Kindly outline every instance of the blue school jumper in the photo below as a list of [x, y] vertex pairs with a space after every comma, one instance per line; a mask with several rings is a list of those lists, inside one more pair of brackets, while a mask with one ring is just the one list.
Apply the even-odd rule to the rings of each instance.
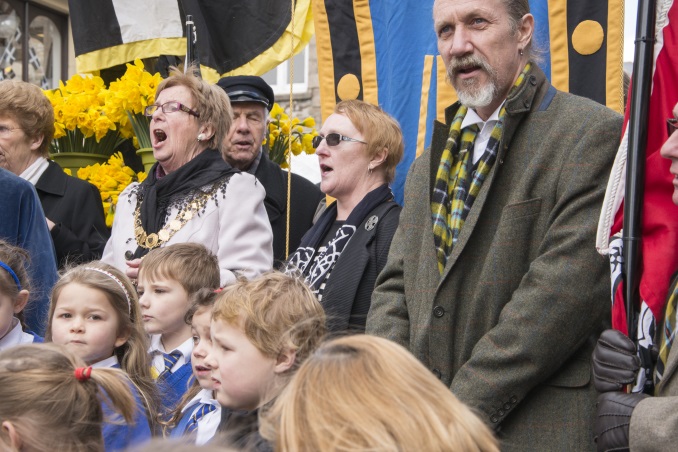
[[189, 387], [192, 376], [192, 368], [189, 356], [185, 364], [162, 378], [157, 380], [158, 390], [162, 400], [162, 404], [165, 409], [165, 413], [168, 413], [175, 408]]
[[[221, 407], [212, 398], [212, 391], [203, 389], [182, 409], [182, 415], [176, 426], [171, 430], [169, 438], [178, 438], [189, 435], [194, 435], [196, 438], [196, 444], [201, 445], [210, 440], [216, 432], [220, 422], [221, 414]], [[188, 429], [194, 414], [201, 409], [203, 405], [212, 405], [211, 412], [203, 414], [198, 420], [198, 424], [194, 431], [189, 432]], [[215, 421], [211, 432], [209, 426], [203, 425], [209, 419]], [[202, 428], [208, 428], [207, 433], [203, 430], [197, 431]], [[214, 403], [208, 403], [204, 401], [207, 399]]]
[[[101, 403], [104, 415], [104, 421], [102, 429], [105, 449], [106, 452], [113, 452], [126, 450], [129, 447], [142, 444], [150, 440], [152, 436], [144, 405], [140, 394], [134, 385], [130, 381], [130, 389], [135, 399], [136, 409], [134, 417], [134, 424], [120, 423], [120, 415], [115, 412], [106, 402]], [[107, 365], [106, 360], [99, 363], [101, 367], [107, 367], [120, 369], [120, 365], [116, 360]]]
[[[180, 400], [187, 391], [191, 381], [192, 376], [191, 355], [193, 348], [192, 338], [189, 338], [177, 347], [170, 351], [166, 351], [163, 346], [161, 340], [161, 335], [155, 334], [151, 336], [151, 346], [149, 350], [151, 354], [153, 365], [151, 371], [156, 379], [159, 394], [162, 402], [161, 417], [166, 418], [177, 406]], [[185, 361], [180, 367], [175, 367], [182, 356]], [[157, 361], [161, 360], [162, 365]], [[171, 371], [167, 371], [168, 367]]]
[[29, 330], [30, 331], [26, 331], [26, 333], [32, 335], [33, 337], [33, 343], [44, 343], [44, 338]]

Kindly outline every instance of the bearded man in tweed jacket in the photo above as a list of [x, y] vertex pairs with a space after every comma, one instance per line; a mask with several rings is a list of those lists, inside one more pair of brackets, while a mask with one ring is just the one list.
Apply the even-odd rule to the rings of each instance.
[[622, 116], [592, 101], [555, 90], [530, 56], [534, 24], [527, 0], [435, 0], [433, 11], [439, 50], [460, 100], [446, 110], [446, 124], [435, 123], [431, 148], [412, 164], [405, 189], [405, 204], [385, 268], [377, 280], [366, 332], [389, 338], [405, 346], [497, 432], [504, 450], [592, 450], [596, 393], [591, 381], [590, 355], [596, 339], [609, 315], [609, 273], [606, 261], [595, 252], [595, 232], [608, 176], [621, 134]]

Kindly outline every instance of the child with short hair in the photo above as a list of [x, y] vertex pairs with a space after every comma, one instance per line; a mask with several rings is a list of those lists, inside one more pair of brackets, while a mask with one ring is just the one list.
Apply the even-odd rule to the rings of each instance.
[[[63, 346], [91, 366], [97, 368], [120, 368], [127, 373], [134, 385], [133, 392], [138, 404], [133, 423], [122, 423], [107, 416], [103, 430], [106, 451], [121, 450], [151, 439], [157, 408], [157, 392], [150, 373], [150, 362], [147, 352], [148, 340], [141, 324], [139, 304], [131, 281], [118, 269], [97, 260], [73, 268], [65, 273], [54, 286], [50, 304], [46, 340]], [[106, 415], [112, 410], [105, 401], [103, 407]]]
[[42, 342], [42, 338], [31, 332], [24, 331], [24, 321], [23, 312], [27, 305], [30, 295], [30, 283], [26, 268], [30, 258], [28, 252], [3, 240], [0, 240], [0, 351], [23, 343]]
[[146, 332], [151, 335], [151, 343], [148, 351], [152, 358], [152, 369], [162, 396], [163, 416], [176, 407], [189, 386], [189, 381], [192, 375], [191, 358], [193, 347], [193, 341], [190, 324], [186, 323], [185, 318], [191, 306], [191, 296], [203, 288], [218, 289], [220, 282], [219, 264], [216, 256], [210, 252], [203, 245], [196, 243], [182, 243], [154, 249], [145, 256], [140, 265], [137, 289]]
[[102, 430], [103, 411], [99, 399], [104, 391], [112, 407], [128, 422], [133, 422], [135, 407], [134, 399], [129, 389], [128, 380], [122, 371], [117, 369], [85, 367], [82, 360], [62, 347], [52, 344], [24, 344], [0, 352], [0, 450], [26, 450], [45, 451], [49, 450], [93, 452], [101, 451], [103, 447]]
[[249, 281], [240, 280], [224, 289], [218, 297], [213, 310], [211, 328], [212, 346], [205, 361], [211, 368], [217, 399], [222, 406], [222, 424], [220, 429], [232, 434], [233, 446], [266, 449], [266, 444], [258, 434], [258, 411], [276, 398], [298, 367], [320, 342], [325, 333], [325, 317], [323, 309], [313, 293], [302, 279], [279, 272], [270, 272]]
[[215, 435], [221, 419], [221, 407], [217, 401], [213, 390], [212, 369], [205, 360], [211, 346], [210, 326], [212, 309], [217, 295], [217, 291], [206, 289], [201, 289], [192, 296], [192, 306], [186, 317], [186, 322], [191, 324], [191, 328], [194, 346], [191, 358], [191, 363], [193, 371], [193, 383], [180, 402], [168, 424], [171, 439], [187, 436], [194, 436], [194, 442], [198, 445], [204, 444]]

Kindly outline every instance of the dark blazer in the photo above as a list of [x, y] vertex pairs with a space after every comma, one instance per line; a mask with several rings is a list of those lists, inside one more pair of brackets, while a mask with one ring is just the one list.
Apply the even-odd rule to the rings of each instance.
[[621, 135], [622, 116], [592, 101], [555, 90], [535, 64], [520, 89], [506, 100], [506, 115], [496, 161], [477, 196], [441, 276], [438, 269], [430, 206], [432, 189], [451, 121], [459, 105], [446, 109], [447, 124], [435, 123], [431, 147], [411, 165], [405, 189], [405, 204], [385, 268], [378, 277], [367, 322], [367, 333], [386, 337], [406, 347], [499, 434], [502, 451], [543, 450], [583, 451], [594, 449], [593, 424], [597, 394], [591, 380], [590, 355], [609, 314], [609, 263], [595, 251], [595, 236], [606, 185]]
[[39, 179], [35, 186], [45, 214], [55, 225], [50, 232], [54, 245], [59, 267], [63, 268], [66, 262], [80, 263], [95, 260], [100, 258], [110, 234], [109, 230], [106, 226], [100, 191], [93, 185], [76, 177], [68, 176], [57, 163], [49, 160], [49, 166]]
[[[267, 153], [263, 151], [259, 164], [255, 172], [255, 176], [262, 184], [267, 192], [264, 202], [273, 233], [273, 243], [274, 267], [279, 267], [288, 258], [285, 254], [287, 225], [286, 221], [288, 172], [283, 170], [268, 158]], [[291, 192], [291, 208], [289, 254], [293, 253], [297, 249], [304, 234], [309, 230], [313, 223], [313, 219], [317, 206], [324, 195], [313, 183], [301, 176], [292, 173]]]
[[366, 320], [377, 276], [385, 266], [392, 239], [398, 225], [401, 207], [392, 200], [375, 207], [359, 226], [341, 254], [330, 274], [323, 293], [322, 302], [327, 318], [328, 330], [335, 332], [347, 331], [364, 333]]

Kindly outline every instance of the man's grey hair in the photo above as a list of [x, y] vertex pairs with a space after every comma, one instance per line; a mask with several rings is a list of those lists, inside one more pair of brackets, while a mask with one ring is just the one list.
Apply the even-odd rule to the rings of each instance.
[[[520, 22], [523, 16], [530, 13], [529, 0], [503, 0], [508, 13], [511, 27], [514, 33], [517, 32]], [[545, 53], [534, 41], [534, 33], [524, 50], [524, 52], [529, 59], [538, 63], [542, 62]]]

